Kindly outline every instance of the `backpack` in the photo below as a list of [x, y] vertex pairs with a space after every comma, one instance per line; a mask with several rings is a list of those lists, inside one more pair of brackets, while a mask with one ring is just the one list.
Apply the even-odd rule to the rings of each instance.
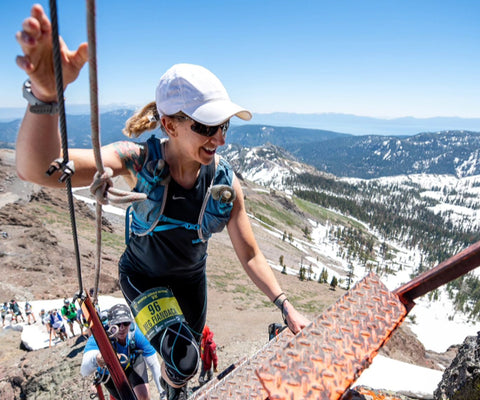
[[[137, 183], [133, 191], [147, 194], [147, 199], [135, 203], [128, 207], [126, 214], [125, 233], [126, 243], [129, 243], [130, 230], [140, 236], [150, 234], [154, 231], [161, 231], [170, 229], [181, 228], [198, 231], [198, 238], [192, 243], [206, 242], [213, 233], [220, 232], [228, 222], [235, 198], [232, 186], [234, 175], [233, 171], [227, 161], [222, 158], [214, 170], [210, 185], [205, 196], [200, 212], [197, 224], [172, 219], [163, 215], [168, 189], [168, 184], [170, 180], [169, 169], [163, 158], [163, 147], [167, 140], [158, 140], [153, 134], [146, 142], [148, 148], [146, 160], [141, 170], [137, 176]], [[231, 197], [224, 198], [222, 191], [220, 196], [211, 194], [215, 187], [226, 191], [231, 190]], [[163, 225], [157, 225], [159, 221], [167, 223]]]

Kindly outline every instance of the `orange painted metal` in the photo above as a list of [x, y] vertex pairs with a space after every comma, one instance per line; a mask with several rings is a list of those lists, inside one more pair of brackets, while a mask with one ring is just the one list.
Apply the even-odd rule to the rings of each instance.
[[[263, 400], [267, 398], [268, 394], [257, 377], [256, 371], [261, 365], [269, 363], [271, 358], [278, 352], [282, 352], [287, 343], [295, 336], [288, 330], [285, 330], [269, 342], [252, 357], [243, 359], [228, 368], [232, 370], [220, 380], [213, 380], [196, 392], [188, 400], [213, 400], [234, 399]], [[221, 373], [220, 376], [225, 373]]]
[[397, 296], [392, 295], [374, 274], [372, 272], [295, 337], [286, 329], [252, 357], [236, 366], [234, 370], [220, 381], [211, 383], [193, 396], [193, 400], [242, 399], [258, 400], [303, 399], [339, 399], [370, 363], [378, 350], [406, 316], [407, 309]]
[[426, 271], [409, 282], [394, 291], [405, 303], [411, 302], [415, 299], [467, 273], [480, 265], [480, 242], [477, 242], [455, 255], [430, 270]]
[[79, 300], [84, 316], [88, 322], [93, 335], [97, 343], [102, 356], [106, 364], [111, 377], [118, 392], [121, 400], [136, 400], [137, 398], [132, 389], [125, 375], [124, 371], [116, 354], [102, 324], [89, 295], [87, 293]]
[[408, 311], [404, 304], [383, 285], [375, 274], [370, 273], [309, 326], [302, 331], [268, 362], [263, 364], [256, 372], [270, 399], [301, 400], [314, 399], [335, 400], [340, 398], [365, 368], [369, 366], [373, 358], [398, 325], [402, 323]]
[[355, 389], [351, 389], [346, 392], [342, 398], [342, 400], [404, 400], [406, 397], [401, 397], [393, 393], [375, 389], [375, 390], [362, 386], [358, 387], [355, 387]]

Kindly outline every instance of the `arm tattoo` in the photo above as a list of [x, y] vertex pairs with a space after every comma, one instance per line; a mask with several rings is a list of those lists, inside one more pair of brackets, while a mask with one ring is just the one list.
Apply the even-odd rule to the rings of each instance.
[[141, 169], [145, 160], [145, 150], [143, 144], [141, 144], [125, 141], [123, 141], [114, 143], [115, 150], [126, 167], [130, 171], [134, 174], [138, 173]]

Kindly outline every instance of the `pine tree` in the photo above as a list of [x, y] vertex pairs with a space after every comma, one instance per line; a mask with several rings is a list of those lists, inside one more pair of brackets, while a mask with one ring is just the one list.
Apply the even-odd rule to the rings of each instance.
[[305, 269], [302, 265], [299, 270], [299, 280], [304, 281], [305, 279]]
[[351, 289], [350, 288], [350, 286], [353, 280], [354, 274], [354, 268], [353, 264], [350, 264], [347, 276], [347, 290]]
[[319, 276], [318, 282], [321, 283], [327, 283], [328, 281], [328, 270], [327, 272], [326, 268], [323, 268]]
[[337, 276], [333, 276], [331, 282], [330, 281], [330, 286], [332, 290], [336, 290], [335, 289], [338, 284], [338, 281], [336, 277]]
[[313, 272], [313, 268], [311, 264], [309, 265], [308, 274], [308, 280], [311, 281], [312, 279]]

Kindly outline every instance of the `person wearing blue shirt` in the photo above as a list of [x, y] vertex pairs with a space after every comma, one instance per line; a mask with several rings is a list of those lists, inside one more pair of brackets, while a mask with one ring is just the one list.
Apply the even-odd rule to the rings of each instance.
[[[154, 380], [160, 394], [163, 391], [160, 385], [160, 366], [155, 350], [142, 333], [136, 326], [128, 306], [124, 304], [116, 304], [108, 312], [108, 333], [111, 339], [113, 347], [119, 357], [120, 362], [124, 369], [128, 380], [138, 400], [150, 399], [148, 380], [148, 376], [146, 366], [150, 368]], [[107, 368], [94, 337], [90, 335], [85, 347], [81, 367], [81, 374], [86, 377], [97, 371], [97, 377], [103, 377], [102, 381], [111, 395], [117, 399], [121, 397], [118, 394], [112, 379], [108, 379], [109, 376]]]

